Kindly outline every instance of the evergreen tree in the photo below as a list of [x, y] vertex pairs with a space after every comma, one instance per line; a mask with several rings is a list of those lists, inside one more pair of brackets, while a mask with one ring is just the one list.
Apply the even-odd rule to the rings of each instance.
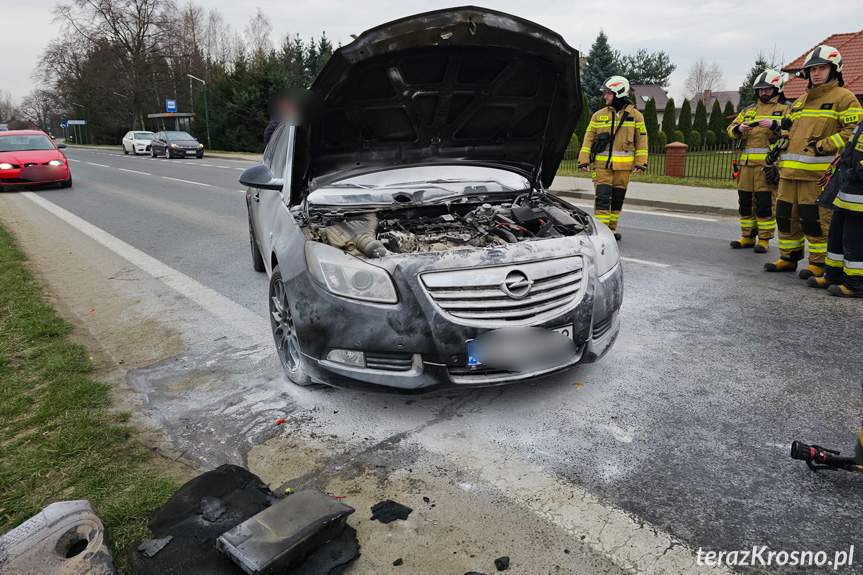
[[662, 122], [662, 130], [670, 140], [672, 138], [674, 133], [677, 128], [676, 119], [676, 113], [675, 104], [673, 98], [669, 98], [664, 111], [664, 116]]
[[683, 133], [684, 137], [684, 141], [688, 140], [690, 132], [692, 132], [692, 118], [691, 105], [688, 99], [685, 98], [681, 106], [677, 129]]
[[582, 108], [580, 117], [576, 126], [575, 133], [580, 144], [584, 141], [584, 136], [591, 117], [587, 95], [583, 93], [582, 96]]
[[620, 74], [627, 78], [631, 84], [650, 85], [657, 85], [667, 88], [669, 84], [669, 75], [678, 67], [670, 61], [670, 57], [663, 51], [648, 53], [646, 49], [641, 48], [633, 55], [623, 55], [617, 50], [614, 54]]
[[659, 129], [658, 118], [655, 99], [651, 98], [645, 105], [645, 109], [643, 114], [648, 137], [649, 144], [655, 143]]
[[727, 101], [724, 109], [723, 116], [723, 120], [724, 122], [722, 130], [723, 133], [727, 134], [727, 129], [735, 118], [737, 114], [731, 101]]
[[709, 130], [715, 134], [717, 144], [723, 144], [727, 142], [727, 135], [725, 131], [725, 124], [724, 117], [718, 99], [715, 99], [710, 115], [709, 126]]
[[706, 107], [703, 100], [699, 99], [696, 106], [696, 110], [693, 125], [693, 130], [698, 132], [703, 135], [708, 131], [708, 123]]
[[744, 108], [756, 102], [757, 98], [754, 88], [752, 86], [759, 75], [766, 70], [772, 68], [778, 68], [781, 64], [778, 62], [772, 62], [765, 56], [763, 52], [759, 52], [755, 62], [746, 77], [743, 83], [743, 88], [737, 110], [738, 112]]
[[[586, 64], [582, 76], [582, 87], [590, 102], [596, 102], [596, 97], [600, 92], [602, 84], [611, 76], [619, 74], [619, 70], [612, 51], [608, 43], [608, 38], [601, 30], [588, 54]], [[598, 103], [591, 109], [592, 113], [603, 106]]]

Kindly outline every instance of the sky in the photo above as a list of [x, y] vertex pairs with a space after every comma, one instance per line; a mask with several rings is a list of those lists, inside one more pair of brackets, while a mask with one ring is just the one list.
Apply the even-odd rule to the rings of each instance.
[[[815, 10], [811, 1], [793, 0], [747, 3], [724, 1], [672, 0], [550, 0], [528, 3], [523, 0], [485, 0], [481, 6], [513, 14], [551, 28], [586, 56], [600, 29], [607, 34], [611, 47], [628, 55], [643, 47], [650, 52], [664, 50], [678, 67], [671, 77], [669, 95], [679, 100], [687, 73], [694, 62], [703, 57], [708, 62], [717, 61], [726, 74], [725, 90], [737, 89], [760, 52], [775, 53], [787, 64], [833, 33], [859, 31], [863, 19], [841, 17], [848, 12], [848, 2], [820, 0]], [[219, 10], [236, 30], [242, 30], [259, 7], [273, 22], [274, 43], [278, 45], [285, 34], [298, 34], [305, 40], [326, 33], [334, 44], [351, 42], [351, 35], [389, 21], [417, 13], [466, 4], [462, 2], [431, 2], [427, 0], [261, 0], [246, 2], [231, 0], [197, 0], [198, 5]], [[56, 0], [0, 0], [0, 13], [4, 14], [4, 28], [0, 38], [0, 94], [8, 90], [16, 101], [38, 86], [31, 76], [40, 55], [49, 41], [60, 34], [60, 26], [52, 22]]]

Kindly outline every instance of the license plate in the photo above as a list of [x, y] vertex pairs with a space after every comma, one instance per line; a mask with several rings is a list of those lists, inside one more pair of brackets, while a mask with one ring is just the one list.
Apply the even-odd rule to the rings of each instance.
[[[573, 339], [573, 324], [568, 325], [555, 328], [551, 328], [551, 330], [564, 335], [571, 340]], [[473, 367], [483, 365], [473, 357], [471, 353], [471, 345], [474, 340], [469, 340], [465, 343], [467, 344], [468, 364], [467, 362], [468, 367]]]

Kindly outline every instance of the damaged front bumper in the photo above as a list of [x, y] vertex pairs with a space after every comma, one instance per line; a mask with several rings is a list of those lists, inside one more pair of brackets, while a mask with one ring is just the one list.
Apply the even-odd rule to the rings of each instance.
[[[389, 272], [400, 294], [397, 304], [376, 304], [334, 296], [310, 277], [308, 270], [286, 280], [305, 371], [315, 381], [339, 387], [410, 393], [420, 393], [442, 388], [493, 386], [542, 378], [568, 371], [578, 364], [596, 361], [610, 349], [620, 329], [618, 313], [622, 300], [623, 283], [621, 263], [599, 277], [591, 241], [584, 237], [521, 244], [500, 249], [464, 250], [387, 258], [375, 263]], [[531, 371], [511, 371], [487, 368], [469, 361], [467, 343], [486, 331], [512, 325], [559, 329], [570, 326], [576, 353], [554, 367]], [[466, 272], [478, 278], [489, 277], [489, 289], [498, 278], [516, 270], [537, 277], [536, 286], [549, 281], [548, 296], [529, 310], [534, 317], [512, 318], [491, 310], [464, 310], [450, 303], [454, 288], [439, 287], [441, 277], [448, 282]], [[571, 273], [577, 288], [564, 299], [552, 299], [563, 289], [557, 287], [565, 273]], [[461, 287], [475, 292], [475, 286]], [[563, 302], [557, 308], [553, 301]]]

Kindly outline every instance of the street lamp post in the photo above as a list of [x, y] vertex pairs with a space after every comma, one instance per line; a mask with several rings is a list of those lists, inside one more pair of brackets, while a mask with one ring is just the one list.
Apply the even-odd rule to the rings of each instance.
[[207, 101], [207, 96], [206, 83], [205, 81], [190, 74], [187, 74], [187, 76], [202, 83], [204, 88], [205, 117], [206, 127], [207, 133], [208, 149], [212, 150], [210, 135], [209, 126], [208, 106]]

